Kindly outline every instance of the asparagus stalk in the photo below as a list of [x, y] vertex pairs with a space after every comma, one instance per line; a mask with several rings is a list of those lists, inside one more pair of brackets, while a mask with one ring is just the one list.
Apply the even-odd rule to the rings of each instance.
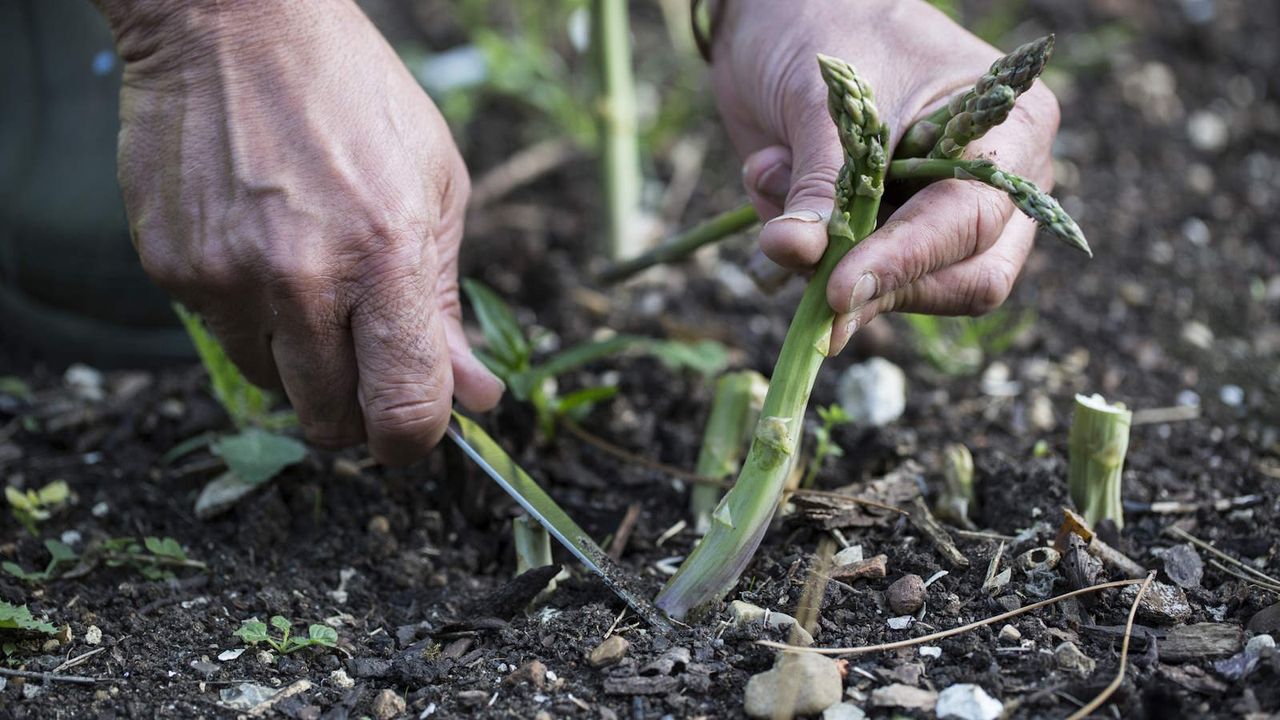
[[592, 0], [593, 45], [598, 73], [600, 95], [598, 101], [602, 182], [605, 195], [606, 223], [609, 257], [617, 259], [638, 255], [641, 238], [638, 231], [639, 202], [642, 183], [637, 126], [637, 112], [631, 60], [628, 8], [626, 0]]
[[890, 176], [897, 180], [950, 178], [979, 181], [1005, 192], [1019, 209], [1068, 245], [1092, 257], [1092, 252], [1080, 228], [1053, 197], [1039, 189], [1034, 183], [1002, 170], [988, 160], [921, 159], [913, 158], [890, 162]]
[[678, 619], [723, 597], [734, 586], [762, 538], [796, 458], [804, 413], [818, 371], [830, 348], [833, 314], [826, 300], [826, 286], [834, 268], [844, 255], [874, 229], [887, 166], [888, 129], [880, 120], [869, 88], [846, 62], [822, 55], [817, 59], [828, 90], [828, 110], [835, 122], [845, 158], [836, 183], [835, 204], [828, 226], [828, 246], [810, 280], [784, 340], [747, 457], [735, 486], [724, 497], [708, 532], [655, 601], [657, 606]]
[[1081, 511], [1087, 523], [1094, 527], [1103, 519], [1112, 519], [1118, 528], [1123, 528], [1121, 489], [1123, 465], [1128, 446], [1132, 414], [1122, 403], [1108, 404], [1101, 395], [1095, 394], [1091, 396], [1077, 395], [1075, 399], [1075, 413], [1069, 435], [1069, 489], [1072, 500]]
[[[752, 369], [723, 374], [717, 383], [695, 471], [699, 475], [716, 479], [726, 479], [737, 473], [745, 441], [759, 414], [769, 382], [760, 374]], [[721, 497], [721, 488], [701, 482], [691, 489], [690, 506], [696, 532], [704, 535], [710, 526], [712, 516]]]
[[967, 447], [960, 443], [954, 443], [946, 446], [944, 450], [944, 490], [937, 503], [935, 514], [953, 524], [964, 529], [973, 530], [977, 529], [971, 517], [971, 513], [976, 507], [976, 496], [973, 483], [974, 467], [972, 456]]
[[896, 151], [897, 157], [923, 157], [929, 154], [939, 143], [951, 119], [967, 107], [973, 98], [989, 94], [995, 86], [1007, 86], [1014, 92], [1014, 99], [1030, 88], [1036, 78], [1040, 75], [1053, 52], [1055, 36], [1051, 34], [1021, 46], [995, 61], [987, 72], [979, 78], [974, 87], [951, 98], [949, 102], [909, 128]]
[[961, 105], [945, 125], [941, 137], [928, 156], [934, 158], [958, 158], [969, 143], [983, 136], [992, 128], [1005, 121], [1014, 105], [1016, 98], [1015, 90], [1006, 85], [997, 84], [992, 86], [984, 94], [965, 95]]
[[677, 262], [691, 255], [700, 248], [739, 233], [758, 223], [759, 217], [752, 205], [747, 203], [717, 215], [668, 239], [656, 247], [634, 258], [613, 264], [600, 274], [599, 281], [604, 284], [615, 284], [631, 277], [654, 265]]
[[[516, 574], [520, 575], [529, 570], [540, 567], [544, 567], [552, 564], [552, 558], [550, 536], [546, 529], [525, 515], [513, 518], [512, 524], [516, 558]], [[547, 588], [554, 589], [554, 583]]]

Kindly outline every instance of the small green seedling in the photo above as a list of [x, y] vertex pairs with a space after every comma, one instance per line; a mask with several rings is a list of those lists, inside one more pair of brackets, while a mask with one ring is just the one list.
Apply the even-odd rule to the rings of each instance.
[[11, 486], [5, 487], [5, 496], [10, 506], [13, 515], [32, 536], [38, 535], [37, 524], [48, 519], [65, 505], [71, 497], [68, 485], [63, 481], [59, 480], [50, 483], [37, 490], [20, 490]]
[[486, 349], [474, 351], [478, 358], [503, 381], [516, 399], [531, 404], [536, 412], [540, 431], [547, 437], [553, 436], [557, 422], [564, 418], [580, 422], [596, 405], [613, 397], [618, 389], [613, 386], [594, 386], [559, 395], [555, 378], [593, 361], [631, 351], [637, 351], [653, 355], [670, 368], [689, 368], [708, 376], [718, 373], [727, 363], [727, 350], [718, 343], [708, 340], [692, 343], [622, 335], [572, 346], [535, 365], [533, 346], [520, 327], [511, 308], [492, 290], [475, 280], [464, 279], [463, 288], [476, 315], [486, 342]]
[[44, 583], [60, 575], [62, 566], [73, 564], [77, 561], [78, 557], [74, 550], [65, 544], [56, 540], [46, 539], [44, 544], [51, 557], [50, 561], [43, 571], [28, 572], [16, 563], [8, 561], [4, 562], [0, 566], [7, 573], [29, 583]]
[[[181, 319], [209, 376], [213, 394], [227, 413], [238, 432], [227, 435], [203, 433], [179, 443], [162, 457], [162, 463], [168, 464], [191, 452], [206, 448], [226, 462], [229, 471], [210, 482], [203, 494], [238, 498], [250, 489], [266, 482], [305, 457], [306, 447], [300, 442], [278, 431], [297, 425], [296, 415], [291, 412], [273, 412], [274, 397], [248, 381], [239, 371], [198, 316], [175, 304], [174, 309]], [[204, 505], [197, 501], [197, 514], [206, 517], [214, 513], [200, 512]]]
[[57, 635], [58, 629], [47, 621], [35, 619], [26, 605], [15, 605], [0, 599], [0, 651], [7, 657], [13, 657], [22, 647], [33, 647], [37, 644], [33, 641], [45, 636]]
[[843, 457], [845, 451], [833, 440], [833, 432], [836, 427], [852, 422], [852, 418], [847, 413], [842, 406], [837, 403], [824, 407], [818, 407], [817, 412], [821, 421], [820, 425], [814, 427], [813, 432], [816, 442], [814, 454], [803, 481], [803, 487], [808, 488], [813, 486], [819, 473], [829, 459]]
[[190, 558], [180, 544], [174, 538], [149, 536], [140, 543], [135, 539], [128, 537], [116, 538], [105, 541], [101, 547], [102, 558], [109, 567], [126, 567], [134, 570], [149, 580], [167, 580], [175, 578], [174, 568], [206, 569], [205, 563]]
[[338, 636], [335, 630], [327, 625], [310, 624], [307, 637], [295, 636], [291, 634], [292, 623], [281, 615], [275, 615], [270, 618], [270, 625], [281, 633], [278, 639], [269, 635], [268, 625], [255, 618], [245, 621], [234, 634], [242, 639], [247, 645], [253, 646], [264, 642], [280, 654], [288, 654], [306, 647], [314, 646], [337, 647]]

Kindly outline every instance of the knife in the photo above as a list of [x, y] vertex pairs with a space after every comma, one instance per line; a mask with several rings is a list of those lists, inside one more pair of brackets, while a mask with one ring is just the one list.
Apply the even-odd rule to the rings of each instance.
[[455, 411], [446, 434], [456, 445], [582, 563], [603, 579], [604, 583], [638, 615], [656, 629], [666, 632], [672, 627], [665, 615], [631, 587], [626, 573], [554, 501], [481, 427]]

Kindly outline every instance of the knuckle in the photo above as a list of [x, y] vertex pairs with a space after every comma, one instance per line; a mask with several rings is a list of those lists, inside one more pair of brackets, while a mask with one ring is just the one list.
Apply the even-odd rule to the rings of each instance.
[[1010, 215], [1010, 202], [1004, 194], [992, 188], [983, 186], [975, 189], [973, 222], [966, 225], [964, 241], [965, 257], [981, 252], [994, 243], [1002, 233]]
[[404, 387], [378, 392], [365, 403], [365, 427], [369, 435], [391, 440], [414, 441], [426, 442], [447, 420], [450, 404], [447, 394], [428, 392], [426, 386], [414, 388]]
[[1001, 306], [1011, 293], [1017, 273], [1008, 263], [1000, 262], [991, 265], [978, 275], [968, 292], [967, 309], [971, 315], [982, 315], [992, 312]]

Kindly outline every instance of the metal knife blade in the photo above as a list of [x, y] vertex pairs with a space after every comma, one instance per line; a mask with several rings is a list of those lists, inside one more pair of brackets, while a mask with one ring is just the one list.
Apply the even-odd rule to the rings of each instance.
[[446, 434], [456, 445], [582, 563], [603, 579], [604, 583], [638, 615], [656, 629], [669, 631], [671, 624], [660, 610], [629, 587], [627, 575], [552, 499], [482, 428], [469, 419], [455, 412]]

